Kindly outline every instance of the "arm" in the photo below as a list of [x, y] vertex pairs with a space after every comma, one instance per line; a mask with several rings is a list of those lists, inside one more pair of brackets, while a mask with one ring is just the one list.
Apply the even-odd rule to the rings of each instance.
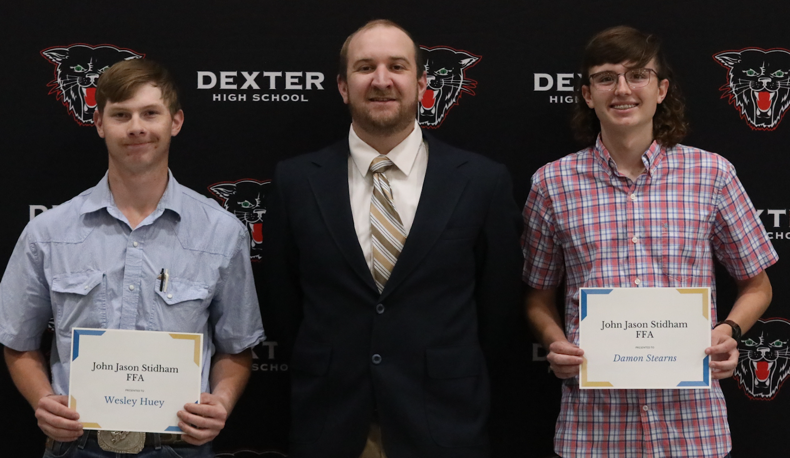
[[75, 440], [83, 434], [83, 428], [77, 412], [67, 407], [67, 397], [62, 395], [56, 396], [49, 381], [47, 366], [41, 351], [18, 351], [5, 347], [4, 352], [5, 359], [11, 376], [17, 388], [34, 409], [39, 428], [48, 436], [58, 441], [65, 442], [70, 442]]
[[525, 297], [525, 306], [527, 318], [534, 335], [548, 352], [547, 358], [550, 364], [550, 368], [558, 378], [564, 379], [576, 376], [579, 372], [579, 367], [583, 361], [583, 350], [568, 341], [562, 327], [562, 322], [555, 303], [557, 287], [543, 290], [530, 288]]
[[214, 439], [224, 427], [227, 419], [243, 391], [250, 376], [252, 359], [251, 350], [248, 349], [238, 354], [226, 354], [218, 353], [213, 357], [210, 375], [211, 393], [202, 393], [200, 404], [186, 404], [183, 410], [178, 412], [180, 421], [178, 426], [185, 432], [183, 439], [187, 442], [194, 445], [201, 445]]
[[[737, 297], [732, 309], [727, 318], [738, 324], [744, 334], [748, 331], [766, 310], [772, 299], [772, 288], [766, 272], [762, 272], [755, 276], [744, 280], [736, 280], [738, 291]], [[711, 334], [711, 346], [706, 350], [706, 354], [711, 355], [711, 361], [710, 365], [713, 377], [719, 379], [731, 377], [738, 361], [738, 343], [732, 337], [732, 327], [723, 324], [714, 328]]]

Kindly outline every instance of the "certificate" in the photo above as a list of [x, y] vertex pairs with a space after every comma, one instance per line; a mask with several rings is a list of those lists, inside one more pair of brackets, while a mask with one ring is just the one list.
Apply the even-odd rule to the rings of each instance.
[[202, 334], [122, 330], [73, 328], [72, 333], [72, 348], [69, 385], [69, 406], [80, 414], [80, 421], [85, 429], [131, 431], [166, 433], [183, 433], [178, 426], [177, 412], [187, 403], [199, 403], [201, 390], [202, 346]]
[[704, 352], [711, 344], [710, 288], [581, 288], [580, 293], [580, 308], [579, 345], [584, 351], [579, 384], [582, 389], [710, 389], [709, 356]]

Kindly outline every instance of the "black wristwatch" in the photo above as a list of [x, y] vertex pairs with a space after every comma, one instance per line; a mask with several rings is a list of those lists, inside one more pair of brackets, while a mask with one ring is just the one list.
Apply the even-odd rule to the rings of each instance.
[[725, 320], [717, 323], [714, 328], [720, 325], [725, 324], [729, 325], [732, 329], [732, 338], [739, 344], [742, 334], [741, 328], [738, 324], [731, 320]]

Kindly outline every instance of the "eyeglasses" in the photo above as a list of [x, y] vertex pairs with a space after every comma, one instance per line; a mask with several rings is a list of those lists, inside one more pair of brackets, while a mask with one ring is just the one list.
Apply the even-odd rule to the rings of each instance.
[[655, 70], [648, 68], [639, 68], [629, 70], [623, 73], [618, 73], [611, 71], [604, 71], [589, 75], [589, 79], [593, 87], [600, 90], [611, 91], [616, 87], [620, 76], [624, 75], [627, 83], [632, 89], [644, 87], [648, 85], [651, 78], [651, 73], [658, 75]]

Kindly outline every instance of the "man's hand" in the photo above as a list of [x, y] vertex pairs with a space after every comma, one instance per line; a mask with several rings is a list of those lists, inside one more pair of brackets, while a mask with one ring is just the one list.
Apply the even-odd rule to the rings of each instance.
[[550, 368], [558, 378], [565, 379], [573, 377], [578, 375], [580, 366], [583, 362], [582, 356], [584, 352], [582, 349], [566, 340], [557, 340], [550, 344], [547, 358], [550, 363]]
[[43, 432], [49, 437], [57, 441], [64, 442], [71, 442], [82, 436], [83, 432], [83, 425], [78, 421], [79, 415], [76, 411], [67, 407], [67, 396], [61, 395], [50, 395], [41, 398], [38, 402], [35, 411], [35, 415], [38, 420], [38, 425]]
[[185, 434], [181, 436], [183, 440], [193, 445], [202, 445], [214, 439], [225, 426], [225, 422], [228, 416], [228, 410], [225, 405], [223, 400], [218, 396], [203, 392], [201, 396], [200, 404], [186, 404], [183, 410], [179, 411], [177, 415], [181, 421], [177, 424]]
[[711, 356], [710, 366], [713, 379], [722, 379], [731, 377], [737, 364], [739, 354], [736, 342], [729, 333], [730, 327], [727, 325], [721, 325], [713, 329], [711, 333], [711, 347], [706, 348], [705, 353]]

